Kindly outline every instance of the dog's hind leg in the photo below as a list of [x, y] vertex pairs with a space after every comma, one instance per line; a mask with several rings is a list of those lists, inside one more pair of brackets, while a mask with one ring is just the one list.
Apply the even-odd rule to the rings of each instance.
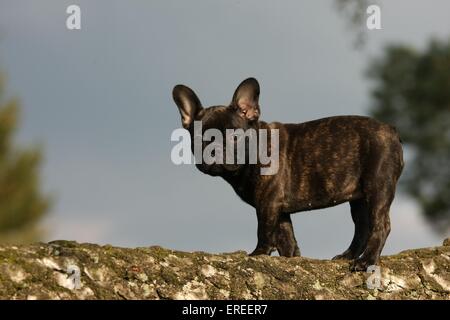
[[343, 259], [350, 260], [358, 258], [363, 252], [366, 246], [369, 234], [369, 216], [368, 205], [365, 199], [358, 199], [350, 202], [352, 220], [353, 220], [355, 226], [355, 230], [354, 234], [353, 239], [348, 249], [341, 254], [334, 257], [333, 256], [333, 260]]
[[352, 266], [352, 270], [357, 271], [365, 271], [370, 265], [374, 265], [378, 263], [380, 255], [390, 231], [390, 224], [389, 209], [393, 199], [393, 192], [389, 192], [392, 194], [386, 194], [382, 192], [371, 197], [369, 201], [369, 212], [370, 230], [368, 240], [362, 256], [355, 260]]
[[356, 258], [352, 266], [352, 270], [357, 271], [365, 271], [368, 266], [378, 264], [381, 253], [391, 229], [390, 223], [389, 210], [395, 195], [396, 184], [400, 175], [403, 166], [401, 150], [401, 146], [398, 141], [392, 146], [388, 144], [390, 153], [386, 151], [386, 143], [379, 145], [379, 149], [373, 148], [376, 155], [384, 155], [374, 159], [366, 175], [363, 187], [364, 192], [369, 214], [369, 234], [367, 242], [361, 257]]

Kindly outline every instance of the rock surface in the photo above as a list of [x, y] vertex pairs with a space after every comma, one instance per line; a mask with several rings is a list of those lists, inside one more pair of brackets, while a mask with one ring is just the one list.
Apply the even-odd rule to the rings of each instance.
[[405, 251], [396, 255], [382, 257], [379, 273], [349, 273], [349, 262], [342, 261], [317, 260], [308, 258], [258, 257], [248, 257], [245, 252], [216, 255], [201, 252], [187, 253], [152, 247], [131, 249], [63, 241], [57, 241], [46, 244], [42, 243], [24, 246], [0, 246], [0, 299], [7, 299], [450, 299], [450, 244], [447, 238], [443, 246]]

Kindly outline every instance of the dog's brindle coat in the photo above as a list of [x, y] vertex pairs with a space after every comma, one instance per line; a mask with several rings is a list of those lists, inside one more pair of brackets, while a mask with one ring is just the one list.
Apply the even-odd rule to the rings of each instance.
[[369, 266], [377, 263], [390, 229], [389, 209], [394, 197], [396, 185], [403, 168], [402, 147], [398, 134], [394, 128], [370, 118], [359, 116], [336, 116], [297, 124], [267, 123], [259, 120], [259, 85], [255, 78], [249, 78], [241, 83], [237, 89], [229, 106], [215, 106], [203, 109], [198, 98], [192, 90], [182, 85], [176, 86], [173, 91], [173, 97], [180, 111], [183, 126], [193, 135], [193, 121], [202, 121], [203, 131], [213, 127], [225, 133], [225, 129], [279, 129], [279, 171], [274, 175], [260, 175], [260, 164], [229, 165], [225, 164], [196, 164], [201, 171], [210, 175], [223, 177], [244, 201], [256, 208], [258, 223], [258, 243], [251, 255], [269, 254], [276, 249], [282, 257], [300, 256], [290, 217], [291, 213], [334, 206], [344, 202], [350, 202], [351, 214], [355, 227], [354, 237], [348, 249], [333, 259], [355, 259], [352, 265], [352, 270], [365, 270]]

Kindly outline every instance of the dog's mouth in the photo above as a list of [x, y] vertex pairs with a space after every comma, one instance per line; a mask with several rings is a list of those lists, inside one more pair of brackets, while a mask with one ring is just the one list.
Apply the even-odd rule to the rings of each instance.
[[242, 166], [238, 164], [209, 164], [211, 165], [205, 164], [196, 164], [197, 168], [202, 172], [209, 175], [214, 176], [218, 176], [223, 174], [227, 172], [236, 172]]
[[213, 165], [215, 164], [210, 165], [206, 164], [197, 164], [196, 167], [203, 173], [213, 176], [217, 176], [223, 173], [223, 169], [218, 165]]
[[224, 164], [223, 166], [225, 170], [230, 171], [237, 171], [241, 166], [242, 165], [236, 164]]

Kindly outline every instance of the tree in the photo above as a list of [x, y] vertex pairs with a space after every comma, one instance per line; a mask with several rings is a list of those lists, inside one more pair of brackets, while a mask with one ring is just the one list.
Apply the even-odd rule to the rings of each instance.
[[396, 126], [406, 146], [407, 161], [402, 185], [407, 193], [417, 200], [425, 216], [438, 231], [446, 232], [450, 226], [450, 41], [444, 42], [433, 40], [424, 51], [418, 51], [406, 46], [391, 46], [386, 49], [383, 56], [372, 64], [369, 69], [368, 75], [375, 83], [372, 93], [373, 101], [371, 112], [374, 117]]
[[39, 170], [41, 158], [41, 154], [40, 150], [36, 148], [26, 149], [18, 149], [13, 146], [13, 135], [17, 127], [19, 112], [19, 102], [15, 99], [6, 100], [4, 93], [4, 81], [0, 76], [0, 241], [26, 242], [38, 240], [41, 235], [41, 231], [38, 225], [39, 220], [47, 213], [50, 205], [49, 199], [40, 192]]

